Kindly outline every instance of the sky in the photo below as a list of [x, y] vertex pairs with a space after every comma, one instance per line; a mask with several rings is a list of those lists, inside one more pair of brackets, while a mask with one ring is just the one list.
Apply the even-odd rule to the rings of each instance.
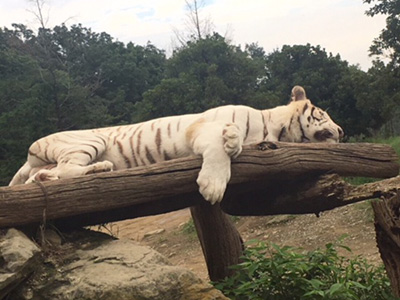
[[[343, 60], [347, 60], [350, 64], [358, 65], [365, 71], [371, 66], [372, 59], [368, 54], [369, 47], [385, 26], [385, 16], [367, 17], [364, 12], [370, 7], [361, 0], [199, 0], [203, 5], [200, 11], [201, 19], [211, 21], [214, 30], [226, 37], [235, 45], [244, 45], [257, 42], [268, 53], [287, 45], [304, 45], [308, 43], [314, 46], [319, 45], [333, 55], [339, 54]], [[187, 9], [184, 0], [39, 0], [45, 2], [43, 13], [47, 20], [47, 27], [51, 28], [62, 23], [68, 26], [80, 23], [96, 32], [107, 32], [116, 40], [126, 43], [131, 42], [143, 46], [149, 41], [158, 48], [166, 50], [167, 55], [177, 44], [175, 31], [186, 32]], [[0, 0], [0, 27], [11, 27], [11, 23], [21, 23], [36, 31], [40, 24], [32, 11], [36, 11], [33, 0]]]

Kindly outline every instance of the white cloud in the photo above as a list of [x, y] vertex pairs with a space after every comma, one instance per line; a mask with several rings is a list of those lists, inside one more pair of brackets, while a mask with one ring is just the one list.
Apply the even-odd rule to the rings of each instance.
[[364, 13], [368, 8], [358, 0], [335, 0], [327, 1], [315, 0], [295, 1], [291, 0], [271, 1], [258, 1], [254, 0], [240, 1], [220, 0], [210, 12], [218, 28], [222, 32], [231, 24], [234, 30], [233, 41], [241, 44], [257, 42], [268, 52], [280, 47], [285, 44], [289, 45], [309, 43], [313, 45], [321, 45], [327, 52], [331, 52], [335, 55], [339, 53], [343, 59], [347, 60], [352, 64], [359, 64], [365, 69], [370, 66], [371, 60], [368, 56], [368, 50], [374, 37], [378, 37], [380, 30], [385, 27], [384, 16], [367, 17]]

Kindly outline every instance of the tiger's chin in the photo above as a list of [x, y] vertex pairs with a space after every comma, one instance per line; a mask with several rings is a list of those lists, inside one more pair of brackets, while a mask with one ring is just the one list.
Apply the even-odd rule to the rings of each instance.
[[334, 143], [338, 143], [341, 142], [337, 139], [328, 139], [323, 142], [334, 144]]

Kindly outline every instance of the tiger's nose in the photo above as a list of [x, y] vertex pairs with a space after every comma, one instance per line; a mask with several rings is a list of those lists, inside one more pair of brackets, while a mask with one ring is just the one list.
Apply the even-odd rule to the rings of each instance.
[[344, 137], [344, 132], [341, 127], [338, 127], [339, 139], [340, 137], [340, 139]]

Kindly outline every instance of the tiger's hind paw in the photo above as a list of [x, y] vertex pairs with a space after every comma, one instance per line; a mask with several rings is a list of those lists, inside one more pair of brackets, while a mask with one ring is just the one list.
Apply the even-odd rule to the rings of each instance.
[[85, 173], [85, 174], [89, 174], [106, 172], [113, 171], [113, 163], [109, 161], [101, 161], [88, 166], [87, 165], [87, 170]]
[[50, 181], [57, 180], [60, 178], [56, 175], [56, 173], [50, 170], [41, 170], [39, 171], [30, 177], [28, 179], [25, 183], [25, 184], [29, 183], [38, 182]]

